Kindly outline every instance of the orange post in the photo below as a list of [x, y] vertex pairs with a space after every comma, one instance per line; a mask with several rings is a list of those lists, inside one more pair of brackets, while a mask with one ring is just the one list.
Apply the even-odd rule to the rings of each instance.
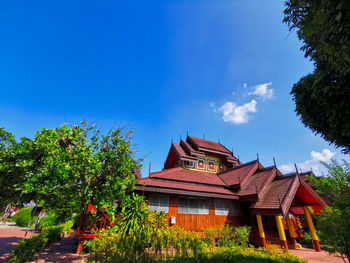
[[318, 238], [312, 219], [311, 214], [309, 209], [310, 208], [306, 206], [305, 205], [304, 210], [306, 216], [307, 222], [310, 232], [313, 242], [315, 250], [315, 251], [320, 252], [321, 250]]
[[292, 226], [291, 221], [289, 217], [289, 216], [288, 212], [285, 217], [287, 224], [289, 232], [290, 237], [293, 243], [294, 249], [295, 249], [299, 248], [297, 246], [295, 234]]

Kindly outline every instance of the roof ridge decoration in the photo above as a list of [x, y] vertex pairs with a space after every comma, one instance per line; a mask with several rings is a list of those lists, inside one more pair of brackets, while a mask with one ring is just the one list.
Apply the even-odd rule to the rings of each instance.
[[203, 149], [203, 150], [219, 152], [222, 154], [227, 155], [233, 155], [231, 154], [233, 153], [220, 143], [213, 141], [205, 139], [200, 138], [193, 136], [188, 135], [186, 139], [187, 140], [188, 140], [194, 144], [198, 150]]

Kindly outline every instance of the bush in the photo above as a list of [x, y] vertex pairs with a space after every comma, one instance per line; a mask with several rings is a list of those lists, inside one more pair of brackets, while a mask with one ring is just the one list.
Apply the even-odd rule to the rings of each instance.
[[226, 248], [220, 247], [199, 253], [197, 257], [184, 259], [177, 259], [169, 261], [175, 263], [185, 262], [190, 263], [214, 263], [235, 262], [254, 263], [258, 262], [281, 263], [306, 263], [306, 260], [301, 260], [297, 257], [289, 253], [278, 253], [270, 251], [257, 250], [252, 247], [247, 247], [243, 248], [238, 246], [235, 246], [230, 248]]
[[62, 234], [66, 231], [72, 226], [72, 222], [68, 222], [61, 225], [50, 227], [43, 231], [38, 235], [34, 236], [29, 239], [25, 239], [21, 240], [14, 250], [11, 251], [9, 262], [20, 263], [25, 262], [31, 260], [36, 253], [40, 252], [43, 248], [52, 243], [60, 239]]
[[205, 230], [206, 237], [204, 241], [205, 241], [208, 246], [213, 246], [214, 242], [217, 232], [217, 230], [212, 228], [209, 228]]
[[[19, 209], [18, 213], [13, 216], [12, 218], [15, 222], [17, 226], [22, 227], [27, 227], [29, 222], [31, 218], [31, 212], [33, 208], [34, 207], [24, 207], [20, 209]], [[31, 226], [33, 226], [37, 217], [33, 217], [31, 224]]]
[[57, 217], [58, 219], [57, 215], [52, 212], [53, 213], [47, 213], [47, 216], [43, 218], [41, 218], [40, 223], [41, 227], [46, 227], [55, 226], [57, 222]]
[[219, 232], [219, 237], [217, 241], [217, 245], [220, 247], [228, 247], [239, 246], [246, 247], [248, 246], [250, 231], [251, 228], [246, 226], [233, 227], [229, 225], [225, 225], [224, 228], [220, 229]]

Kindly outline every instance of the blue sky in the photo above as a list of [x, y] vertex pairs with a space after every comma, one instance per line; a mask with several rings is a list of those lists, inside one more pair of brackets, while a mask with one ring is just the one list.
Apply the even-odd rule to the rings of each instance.
[[53, 128], [65, 122], [75, 123], [83, 119], [96, 123], [103, 129], [119, 126], [135, 129], [135, 147], [145, 159], [143, 174], [148, 175], [148, 163], [152, 161], [152, 171], [161, 170], [173, 137], [175, 142], [188, 131], [190, 135], [218, 141], [237, 154], [243, 162], [255, 159], [258, 151], [262, 163], [267, 166], [272, 164], [272, 158], [276, 157], [277, 165], [287, 171], [295, 161], [303, 169], [313, 166], [317, 170], [319, 161], [331, 158], [343, 158], [339, 151], [303, 126], [294, 112], [294, 104], [289, 93], [293, 84], [300, 78], [313, 70], [313, 66], [299, 49], [301, 45], [294, 32], [290, 33], [283, 23], [283, 1], [113, 1], [77, 1], [4, 1], [0, 2], [0, 124], [18, 137], [25, 136], [32, 137], [36, 131], [44, 127]]

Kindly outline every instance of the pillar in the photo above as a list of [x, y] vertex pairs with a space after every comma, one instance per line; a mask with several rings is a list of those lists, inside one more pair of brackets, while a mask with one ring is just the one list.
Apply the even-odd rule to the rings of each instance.
[[288, 212], [285, 217], [287, 224], [289, 232], [290, 237], [292, 241], [294, 248], [295, 249], [299, 248], [297, 246], [296, 240], [295, 233], [292, 226], [291, 221], [289, 217], [289, 216]]
[[287, 243], [285, 234], [282, 221], [280, 216], [278, 215], [279, 216], [275, 216], [277, 226], [280, 240], [281, 240], [282, 247], [283, 247], [288, 250], [288, 245]]
[[265, 247], [266, 249], [266, 246], [267, 248], [265, 235], [262, 222], [261, 215], [257, 214], [259, 215], [256, 215], [258, 226], [259, 231], [259, 235], [262, 241], [263, 247]]
[[309, 207], [305, 206], [304, 205], [304, 210], [307, 221], [308, 226], [310, 231], [311, 236], [313, 241], [314, 247], [317, 252], [321, 251], [321, 250], [318, 238], [312, 219]]

